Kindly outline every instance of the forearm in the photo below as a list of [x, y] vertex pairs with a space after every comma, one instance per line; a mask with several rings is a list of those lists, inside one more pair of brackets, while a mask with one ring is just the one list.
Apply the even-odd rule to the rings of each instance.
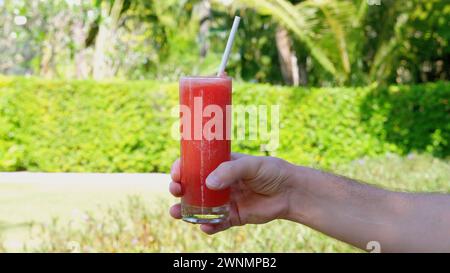
[[298, 166], [291, 166], [289, 209], [287, 219], [304, 224], [340, 240], [366, 250], [367, 243], [371, 241], [379, 242], [383, 252], [426, 251], [450, 251], [450, 197], [446, 195], [430, 194], [413, 194], [393, 192], [373, 187], [345, 178]]

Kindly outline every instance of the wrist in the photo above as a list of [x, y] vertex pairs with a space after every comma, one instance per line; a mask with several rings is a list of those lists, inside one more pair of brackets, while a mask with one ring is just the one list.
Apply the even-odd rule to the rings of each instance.
[[297, 222], [302, 224], [307, 223], [309, 218], [311, 218], [311, 208], [312, 200], [309, 200], [312, 195], [310, 192], [313, 191], [314, 183], [315, 170], [307, 167], [292, 165], [294, 164], [289, 164], [288, 171], [288, 178], [286, 183], [287, 197], [287, 205], [286, 214], [284, 219]]

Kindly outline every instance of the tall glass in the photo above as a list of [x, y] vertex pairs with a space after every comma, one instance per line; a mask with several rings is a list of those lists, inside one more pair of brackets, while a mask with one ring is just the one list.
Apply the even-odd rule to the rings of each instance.
[[193, 223], [219, 223], [228, 217], [229, 209], [229, 189], [216, 191], [208, 189], [205, 184], [206, 177], [223, 162], [230, 160], [230, 137], [231, 115], [232, 81], [230, 77], [182, 77], [179, 84], [180, 100], [181, 163], [181, 183], [183, 191], [183, 196], [181, 202], [183, 220]]

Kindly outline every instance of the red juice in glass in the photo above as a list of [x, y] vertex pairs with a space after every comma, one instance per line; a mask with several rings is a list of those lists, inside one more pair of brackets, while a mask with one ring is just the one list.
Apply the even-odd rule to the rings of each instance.
[[181, 143], [181, 183], [183, 191], [183, 196], [181, 201], [183, 220], [193, 223], [219, 223], [228, 217], [229, 204], [229, 189], [214, 191], [207, 188], [205, 182], [208, 175], [223, 162], [230, 160], [230, 141], [232, 82], [230, 77], [215, 77], [181, 77], [180, 82], [180, 121]]

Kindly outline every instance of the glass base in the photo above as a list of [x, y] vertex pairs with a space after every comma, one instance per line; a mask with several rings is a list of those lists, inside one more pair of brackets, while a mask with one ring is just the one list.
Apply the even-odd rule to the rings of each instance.
[[182, 219], [187, 222], [197, 224], [218, 224], [224, 221], [228, 218], [229, 212], [229, 204], [225, 205], [216, 207], [201, 207], [189, 205], [182, 203]]

